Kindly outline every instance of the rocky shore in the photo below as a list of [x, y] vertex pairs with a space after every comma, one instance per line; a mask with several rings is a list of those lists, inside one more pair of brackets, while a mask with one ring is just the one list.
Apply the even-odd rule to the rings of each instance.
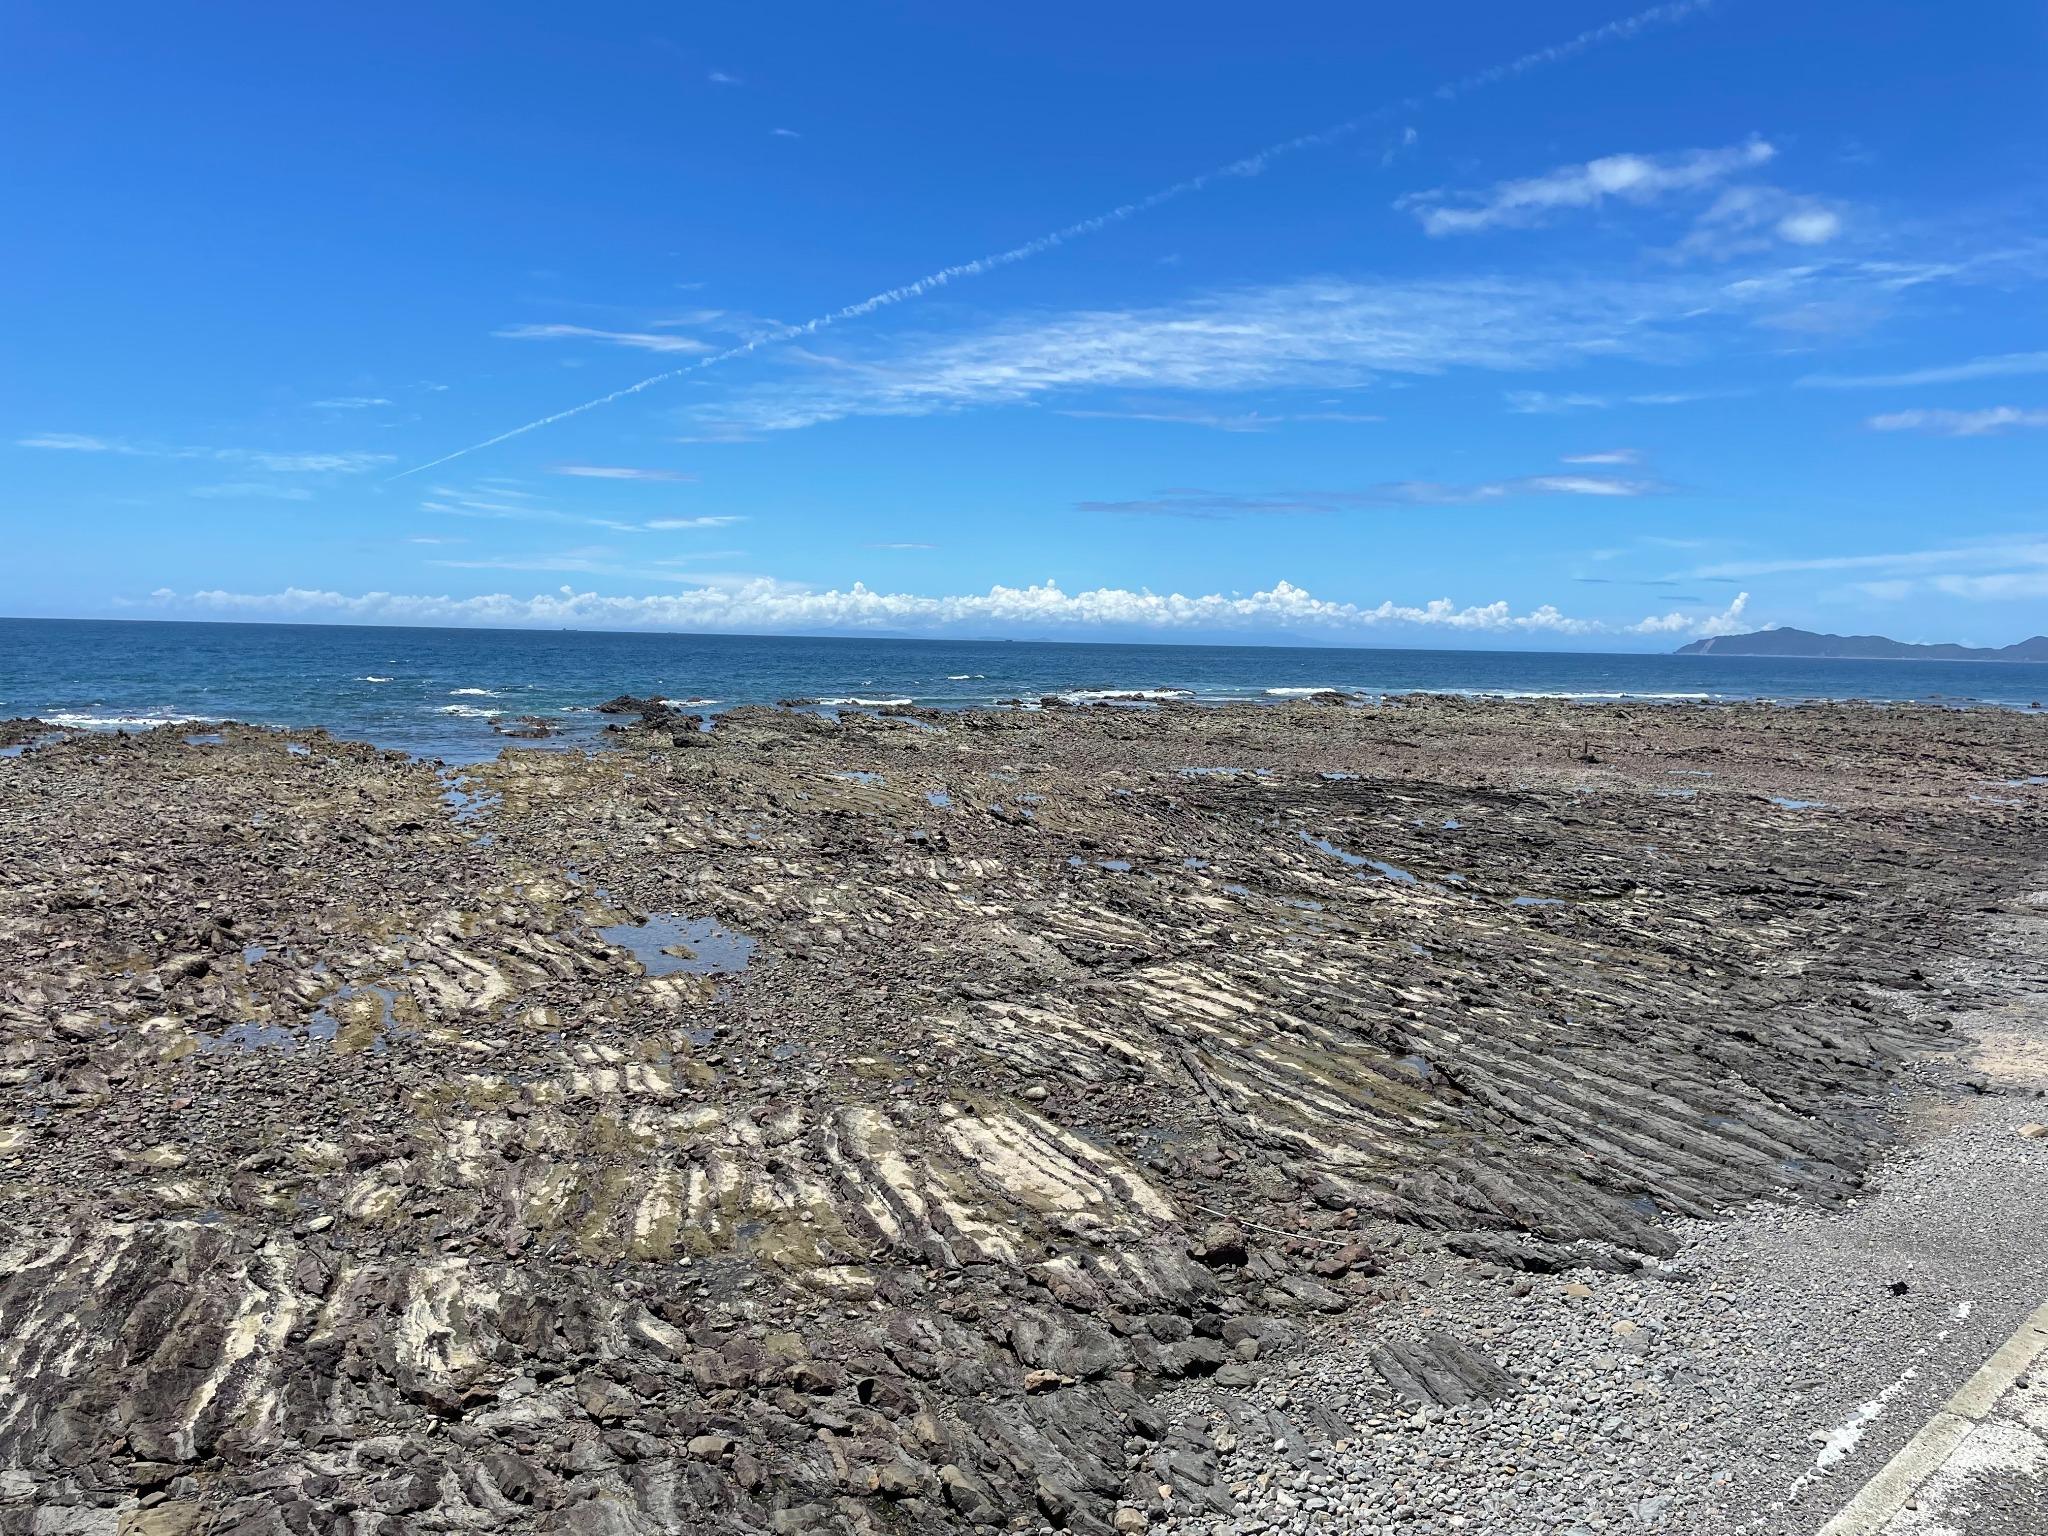
[[[1899, 1085], [1952, 1048], [1956, 1007], [1940, 957], [2041, 885], [2048, 719], [1998, 710], [1323, 698], [1221, 709], [1182, 704], [866, 714], [746, 707], [706, 722], [661, 701], [621, 699], [606, 751], [515, 749], [464, 773], [325, 736], [218, 724], [115, 737], [0, 730], [21, 752], [0, 761], [0, 1529], [45, 1532], [545, 1532], [1316, 1529], [1288, 1480], [1366, 1437], [1385, 1459], [1382, 1505], [1309, 1491], [1358, 1530], [1434, 1518], [1413, 1491], [1485, 1457], [1464, 1430], [1536, 1390], [1495, 1348], [1525, 1298], [1622, 1365], [1555, 1373], [1543, 1393], [1597, 1392], [1592, 1423], [1629, 1426], [1627, 1362], [1658, 1347], [1657, 1277], [1696, 1227], [1763, 1198], [1823, 1211], [1853, 1196], [1901, 1126]], [[1289, 1392], [1284, 1383], [1319, 1360], [1359, 1384]]]

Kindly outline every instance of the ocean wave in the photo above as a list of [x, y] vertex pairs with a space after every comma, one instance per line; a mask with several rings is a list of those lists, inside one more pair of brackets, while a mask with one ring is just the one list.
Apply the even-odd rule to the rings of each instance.
[[822, 698], [816, 701], [821, 706], [846, 706], [868, 708], [903, 707], [912, 705], [913, 701], [910, 697], [875, 698], [845, 697], [847, 698]]
[[986, 674], [948, 674], [946, 679], [952, 681], [978, 680], [986, 678]]
[[721, 699], [692, 696], [687, 698], [677, 699], [663, 697], [657, 701], [671, 707], [698, 707], [716, 705], [722, 703]]
[[435, 709], [436, 713], [467, 718], [488, 719], [497, 718], [503, 711], [486, 709], [468, 705], [443, 705]]
[[481, 697], [499, 697], [498, 693], [493, 690], [472, 687], [450, 690], [450, 697], [470, 696]]
[[1331, 687], [1268, 687], [1261, 691], [1265, 697], [1309, 697], [1321, 694], [1336, 693], [1344, 693], [1348, 690]]
[[1099, 701], [1154, 701], [1187, 699], [1194, 696], [1192, 690], [1173, 688], [1160, 689], [1078, 689], [1065, 692], [1059, 696], [1068, 702]]
[[365, 675], [358, 678], [357, 680], [373, 684], [389, 683], [395, 679], [388, 676]]
[[1418, 690], [1433, 692], [1448, 692], [1460, 696], [1511, 699], [1623, 700], [1708, 701], [1716, 696], [1708, 692], [1691, 691], [1677, 692], [1564, 690], [1457, 689], [1453, 690]]
[[194, 722], [198, 717], [186, 715], [104, 715], [82, 712], [48, 714], [40, 716], [46, 723], [60, 728], [85, 730], [146, 729]]

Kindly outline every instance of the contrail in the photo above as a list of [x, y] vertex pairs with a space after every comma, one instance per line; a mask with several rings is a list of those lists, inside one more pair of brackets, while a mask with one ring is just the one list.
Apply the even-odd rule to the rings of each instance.
[[428, 470], [667, 382], [922, 296], [961, 278], [972, 277], [1025, 260], [1198, 191], [1223, 178], [1257, 176], [1273, 159], [1335, 143], [1374, 123], [1463, 96], [1577, 56], [1605, 44], [1627, 40], [1652, 27], [1676, 24], [1710, 8], [1714, 0], [1674, 0], [1586, 31], [1574, 37], [1387, 104], [1319, 130], [1279, 141], [1243, 157], [1005, 250], [948, 267], [803, 322], [780, 327], [737, 345], [516, 427], [388, 477], [386, 483]]

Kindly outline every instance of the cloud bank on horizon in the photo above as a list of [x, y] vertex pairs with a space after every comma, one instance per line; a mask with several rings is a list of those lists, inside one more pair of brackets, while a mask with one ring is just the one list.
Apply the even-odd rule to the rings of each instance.
[[[1777, 622], [1938, 638], [2005, 639], [2040, 628], [2048, 516], [2032, 491], [2048, 468], [2048, 255], [2031, 174], [2042, 148], [2021, 0], [1859, 32], [1740, 0], [1521, 8], [1484, 0], [1397, 18], [1311, 5], [1246, 35], [1146, 1], [1084, 59], [1041, 57], [1010, 16], [975, 15], [950, 32], [829, 15], [799, 38], [756, 16], [657, 41], [602, 1], [577, 18], [577, 51], [528, 32], [419, 40], [437, 65], [501, 83], [489, 102], [389, 80], [372, 18], [342, 26], [270, 121], [275, 160], [234, 153], [222, 123], [259, 106], [253, 66], [307, 41], [303, 17], [94, 28], [90, 63], [51, 30], [0, 62], [0, 100], [31, 160], [16, 197], [35, 305], [21, 320], [5, 438], [14, 569], [0, 572], [0, 611], [765, 630], [1276, 636], [1639, 647]], [[350, 177], [399, 153], [423, 185], [463, 185], [463, 202], [363, 207]], [[144, 228], [169, 231], [149, 275], [94, 264]], [[173, 77], [223, 103], [221, 122], [168, 111]], [[497, 591], [511, 572], [576, 585], [523, 598]], [[117, 161], [131, 193], [111, 203], [86, 192]], [[366, 125], [344, 151], [322, 135], [340, 117]]]
[[985, 593], [942, 596], [876, 592], [857, 582], [846, 590], [813, 591], [757, 577], [658, 596], [607, 596], [565, 585], [556, 592], [525, 597], [491, 594], [459, 598], [374, 592], [352, 595], [297, 587], [267, 594], [158, 589], [145, 605], [161, 614], [388, 624], [655, 629], [689, 632], [762, 632], [987, 628], [1033, 633], [1133, 632], [1151, 635], [1282, 634], [1340, 640], [1394, 627], [1497, 636], [1711, 636], [1743, 632], [1748, 593], [1738, 593], [1721, 612], [1705, 615], [1675, 611], [1620, 625], [1566, 615], [1550, 605], [1518, 613], [1505, 601], [1460, 607], [1445, 597], [1416, 605], [1326, 601], [1285, 580], [1256, 593], [1189, 596], [1103, 588], [1067, 593], [1052, 581], [1018, 588], [995, 586]]

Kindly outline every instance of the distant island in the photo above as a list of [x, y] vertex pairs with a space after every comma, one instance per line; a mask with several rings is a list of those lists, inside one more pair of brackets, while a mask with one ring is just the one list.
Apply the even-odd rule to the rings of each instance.
[[1979, 661], [1998, 662], [2048, 662], [2048, 635], [2039, 635], [2007, 646], [1995, 648], [1902, 642], [1875, 635], [1847, 636], [1818, 633], [1787, 627], [1742, 634], [1704, 638], [1680, 647], [1676, 654], [1786, 658]]

